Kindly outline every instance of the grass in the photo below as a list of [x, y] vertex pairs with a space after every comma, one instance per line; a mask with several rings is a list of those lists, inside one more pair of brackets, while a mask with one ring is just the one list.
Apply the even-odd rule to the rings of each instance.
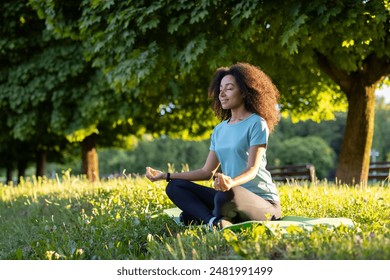
[[108, 180], [97, 183], [90, 183], [83, 178], [65, 173], [62, 179], [33, 178], [27, 179], [17, 187], [0, 185], [0, 259], [88, 259], [120, 260], [127, 259], [149, 260], [176, 259], [322, 259], [361, 259], [365, 260], [378, 259], [390, 259], [390, 190], [388, 186], [378, 184], [363, 188], [356, 188], [345, 186], [337, 186], [324, 182], [315, 187], [292, 185], [279, 187], [284, 215], [296, 215], [310, 217], [346, 217], [355, 221], [355, 228], [351, 229], [342, 226], [332, 230], [319, 225], [311, 232], [296, 228], [290, 228], [287, 235], [282, 233], [270, 234], [265, 226], [259, 225], [241, 232], [223, 231], [209, 231], [200, 227], [187, 228], [178, 226], [169, 218], [162, 214], [162, 209], [174, 207], [165, 194], [165, 182], [152, 183], [141, 177]]

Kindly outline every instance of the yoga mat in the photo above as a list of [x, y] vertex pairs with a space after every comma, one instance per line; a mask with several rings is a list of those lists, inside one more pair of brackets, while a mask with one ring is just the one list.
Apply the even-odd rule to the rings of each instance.
[[[223, 228], [223, 230], [227, 230], [238, 231], [261, 224], [265, 225], [269, 229], [274, 233], [279, 230], [286, 232], [287, 228], [294, 226], [302, 228], [311, 231], [315, 225], [324, 225], [330, 228], [334, 228], [343, 225], [350, 228], [354, 228], [354, 224], [351, 219], [343, 217], [327, 218], [329, 217], [319, 218], [313, 218], [297, 216], [286, 216], [281, 219], [276, 221], [248, 221], [234, 224], [230, 226]], [[184, 225], [180, 221], [179, 216], [182, 211], [178, 207], [166, 209], [163, 212], [174, 220], [178, 225]]]

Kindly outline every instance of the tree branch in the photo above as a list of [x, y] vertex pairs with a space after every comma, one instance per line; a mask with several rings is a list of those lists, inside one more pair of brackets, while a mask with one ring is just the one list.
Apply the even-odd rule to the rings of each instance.
[[323, 54], [316, 50], [314, 51], [315, 53], [317, 58], [317, 62], [319, 66], [320, 69], [327, 75], [338, 85], [339, 85], [342, 90], [342, 91], [347, 92], [351, 87], [352, 83], [350, 75], [345, 71], [340, 69], [334, 64]]
[[368, 84], [372, 84], [376, 83], [381, 80], [386, 76], [390, 76], [390, 57], [388, 56], [378, 57], [375, 52], [372, 52], [363, 62], [363, 67], [362, 71], [367, 78], [367, 82]]

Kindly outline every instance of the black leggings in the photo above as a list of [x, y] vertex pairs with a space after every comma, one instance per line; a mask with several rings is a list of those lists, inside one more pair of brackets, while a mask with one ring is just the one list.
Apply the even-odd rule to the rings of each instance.
[[275, 220], [281, 218], [281, 210], [280, 203], [275, 201], [266, 200], [250, 191], [240, 186], [234, 187], [225, 192], [217, 191], [212, 188], [199, 185], [190, 181], [176, 179], [169, 182], [166, 189], [166, 193], [173, 203], [183, 211], [183, 217], [186, 223], [192, 221], [202, 223], [207, 223], [212, 217], [221, 218], [226, 218], [234, 223], [252, 220]]

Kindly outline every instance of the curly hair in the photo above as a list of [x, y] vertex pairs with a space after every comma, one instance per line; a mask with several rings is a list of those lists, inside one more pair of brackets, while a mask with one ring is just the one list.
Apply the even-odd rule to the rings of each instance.
[[262, 117], [267, 123], [270, 132], [272, 132], [280, 119], [280, 115], [277, 107], [279, 98], [279, 91], [268, 76], [259, 68], [247, 63], [237, 63], [229, 67], [222, 67], [217, 69], [210, 84], [208, 91], [209, 98], [212, 99], [212, 108], [216, 116], [221, 120], [228, 120], [231, 116], [231, 111], [223, 109], [219, 97], [221, 80], [227, 75], [231, 75], [234, 77], [237, 84], [244, 99], [245, 108], [252, 113], [256, 113]]

